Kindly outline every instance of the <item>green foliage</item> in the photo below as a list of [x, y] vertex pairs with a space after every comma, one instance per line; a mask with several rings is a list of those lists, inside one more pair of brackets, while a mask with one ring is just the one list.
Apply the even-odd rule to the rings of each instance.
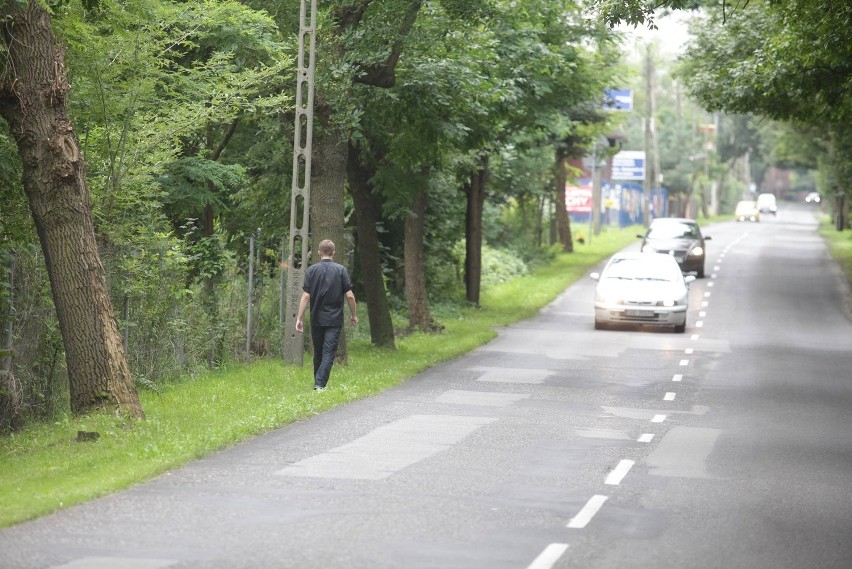
[[[733, 14], [722, 15], [713, 10], [693, 26], [695, 37], [684, 58], [684, 74], [691, 92], [708, 108], [737, 112], [750, 112], [774, 119], [792, 122], [800, 132], [809, 132], [808, 138], [816, 142], [807, 151], [815, 150], [825, 193], [850, 193], [847, 181], [852, 175], [852, 128], [852, 98], [848, 86], [852, 71], [848, 64], [852, 57], [852, 33], [848, 24], [852, 17], [852, 6], [847, 2], [833, 2], [826, 0], [780, 0], [775, 2], [750, 3]], [[778, 151], [781, 155], [792, 158], [798, 163], [814, 163], [813, 154], [808, 159], [788, 146]]]
[[[717, 5], [716, 1], [699, 0], [593, 0], [593, 5], [603, 20], [610, 26], [615, 26], [622, 23], [634, 26], [645, 25], [651, 28], [655, 28], [655, 17], [659, 11], [665, 12], [671, 9], [683, 9], [694, 10], [709, 5]], [[730, 8], [729, 0], [723, 0], [722, 5]]]
[[237, 192], [249, 182], [244, 168], [238, 164], [223, 164], [195, 156], [181, 157], [168, 165], [160, 180], [161, 185], [166, 192], [163, 202], [170, 207], [173, 214], [183, 213], [183, 217], [190, 217], [208, 205], [219, 208], [225, 206], [223, 197]]

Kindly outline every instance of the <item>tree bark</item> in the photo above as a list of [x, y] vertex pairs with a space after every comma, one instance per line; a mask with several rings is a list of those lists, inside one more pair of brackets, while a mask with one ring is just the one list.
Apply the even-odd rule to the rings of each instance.
[[[348, 136], [343, 128], [335, 125], [331, 119], [331, 109], [323, 104], [318, 104], [316, 110], [316, 123], [321, 127], [314, 138], [310, 200], [310, 230], [312, 258], [314, 262], [318, 261], [317, 245], [324, 239], [329, 239], [334, 242], [336, 249], [335, 261], [346, 266], [345, 215], [345, 188]], [[348, 352], [345, 327], [340, 339], [336, 362], [343, 364], [348, 363]], [[351, 273], [351, 267], [346, 267]]]
[[471, 175], [469, 183], [465, 184], [464, 190], [467, 198], [466, 215], [466, 235], [465, 268], [464, 276], [466, 292], [466, 301], [478, 307], [480, 303], [481, 283], [482, 249], [483, 229], [482, 225], [483, 207], [488, 171], [488, 163], [487, 158], [483, 158], [481, 169]]
[[91, 205], [79, 143], [67, 115], [66, 98], [69, 89], [64, 62], [64, 50], [55, 41], [49, 15], [39, 1], [32, 0], [22, 9], [9, 2], [0, 5], [0, 16], [6, 20], [1, 30], [7, 57], [0, 79], [0, 115], [8, 122], [23, 163], [23, 184], [45, 257], [54, 302], [65, 347], [72, 411], [78, 414], [114, 405], [136, 419], [144, 416], [126, 359], [119, 328], [107, 290], [104, 269], [99, 257], [92, 218]]
[[556, 218], [558, 238], [564, 252], [573, 253], [573, 239], [570, 226], [570, 218], [567, 211], [566, 200], [565, 195], [567, 180], [568, 157], [566, 153], [563, 149], [556, 149], [555, 191], [556, 203]]
[[380, 222], [379, 210], [370, 182], [373, 172], [360, 162], [360, 150], [350, 142], [347, 168], [350, 192], [354, 201], [357, 231], [361, 278], [363, 285], [370, 327], [371, 340], [374, 346], [396, 349], [392, 320], [382, 271], [381, 258], [377, 227]]
[[410, 210], [405, 218], [404, 231], [405, 286], [409, 316], [409, 330], [434, 331], [432, 319], [429, 308], [425, 277], [425, 258], [424, 247], [425, 225], [425, 216], [427, 201], [425, 190], [420, 190], [415, 197]]

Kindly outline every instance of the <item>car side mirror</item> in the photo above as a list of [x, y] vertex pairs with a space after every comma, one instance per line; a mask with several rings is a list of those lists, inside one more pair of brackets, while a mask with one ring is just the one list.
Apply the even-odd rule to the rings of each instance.
[[644, 239], [645, 236], [641, 234], [637, 234], [636, 237], [640, 239]]
[[707, 240], [712, 240], [712, 237], [708, 235], [706, 235], [702, 238], [706, 241]]
[[684, 277], [684, 280], [687, 285], [688, 284], [696, 280], [696, 277], [693, 275], [688, 275]]
[[599, 281], [600, 279], [600, 273], [594, 272], [589, 275], [589, 276], [592, 280]]

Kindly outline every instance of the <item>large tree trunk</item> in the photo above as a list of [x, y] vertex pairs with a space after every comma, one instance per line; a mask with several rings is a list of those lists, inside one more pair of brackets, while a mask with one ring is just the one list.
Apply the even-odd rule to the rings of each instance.
[[482, 160], [482, 168], [471, 176], [469, 183], [465, 184], [464, 189], [467, 198], [466, 215], [466, 236], [465, 269], [464, 276], [466, 292], [466, 301], [478, 307], [480, 303], [483, 229], [482, 224], [483, 208], [487, 178], [487, 157]]
[[409, 213], [405, 216], [404, 230], [405, 286], [409, 316], [409, 330], [433, 331], [434, 329], [429, 307], [426, 285], [424, 241], [425, 231], [425, 217], [427, 198], [425, 190], [421, 190], [416, 194]]
[[83, 159], [66, 110], [66, 96], [69, 89], [64, 64], [64, 50], [55, 43], [49, 16], [39, 1], [31, 0], [26, 8], [19, 8], [11, 1], [0, 5], [0, 15], [4, 20], [2, 35], [7, 52], [0, 80], [0, 115], [8, 122], [23, 163], [23, 184], [45, 256], [52, 294], [65, 347], [72, 409], [77, 414], [114, 404], [133, 417], [142, 418], [143, 414], [125, 356], [120, 332], [107, 290], [104, 271], [98, 253]]
[[566, 192], [568, 160], [568, 158], [564, 150], [556, 149], [556, 167], [555, 171], [556, 221], [558, 237], [564, 252], [573, 252], [573, 239], [570, 226], [570, 218], [567, 211], [565, 192]]
[[359, 149], [350, 142], [347, 168], [350, 192], [353, 198], [357, 229], [361, 279], [363, 283], [372, 344], [376, 346], [395, 349], [394, 330], [383, 277], [377, 226], [380, 221], [378, 206], [372, 192], [370, 181], [372, 172], [361, 164]]
[[[310, 196], [310, 227], [312, 262], [318, 262], [317, 245], [324, 239], [331, 239], [336, 247], [335, 261], [345, 266], [352, 272], [347, 262], [345, 231], [345, 187], [348, 137], [344, 129], [333, 124], [331, 117], [331, 109], [320, 102], [317, 107], [315, 124], [321, 125], [313, 144], [312, 178]], [[348, 364], [348, 351], [344, 326], [338, 347], [336, 363]]]

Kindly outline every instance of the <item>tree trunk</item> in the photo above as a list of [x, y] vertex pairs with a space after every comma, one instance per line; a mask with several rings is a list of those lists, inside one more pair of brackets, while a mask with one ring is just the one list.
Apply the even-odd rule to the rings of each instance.
[[480, 303], [481, 283], [482, 248], [483, 231], [482, 222], [484, 198], [487, 179], [487, 158], [483, 158], [481, 169], [472, 175], [470, 181], [464, 188], [467, 197], [466, 218], [466, 234], [465, 269], [464, 277], [466, 290], [466, 301], [478, 307]]
[[[323, 239], [329, 239], [334, 242], [336, 249], [335, 261], [346, 266], [345, 215], [345, 187], [348, 137], [343, 128], [334, 125], [331, 120], [331, 110], [327, 105], [317, 104], [315, 124], [321, 125], [313, 144], [312, 178], [310, 196], [310, 227], [312, 262], [319, 261], [317, 247]], [[336, 362], [342, 364], [349, 362], [345, 326], [338, 347]], [[351, 267], [346, 268], [351, 271]]]
[[72, 411], [78, 414], [113, 405], [138, 419], [144, 416], [124, 352], [121, 335], [106, 286], [105, 273], [98, 254], [84, 164], [77, 139], [67, 115], [66, 96], [69, 89], [64, 64], [64, 50], [55, 42], [49, 15], [39, 1], [31, 0], [26, 8], [16, 8], [14, 3], [6, 2], [0, 12], [5, 21], [2, 32], [7, 58], [0, 83], [0, 115], [8, 122], [23, 163], [23, 184], [45, 257], [54, 302], [65, 347]]
[[380, 249], [377, 228], [380, 220], [378, 207], [370, 183], [372, 172], [361, 164], [359, 157], [361, 151], [350, 142], [347, 166], [349, 187], [355, 207], [361, 279], [363, 283], [372, 344], [376, 346], [395, 349], [395, 341], [393, 327], [382, 270]]
[[568, 158], [564, 150], [558, 149], [556, 151], [555, 191], [556, 199], [556, 219], [558, 238], [564, 252], [573, 253], [573, 240], [570, 225], [570, 218], [567, 211], [566, 199], [565, 195], [567, 179]]
[[421, 190], [416, 195], [409, 212], [405, 217], [404, 230], [405, 286], [409, 316], [409, 330], [433, 331], [433, 325], [429, 307], [425, 278], [425, 255], [424, 251], [425, 217], [427, 198], [425, 190]]

